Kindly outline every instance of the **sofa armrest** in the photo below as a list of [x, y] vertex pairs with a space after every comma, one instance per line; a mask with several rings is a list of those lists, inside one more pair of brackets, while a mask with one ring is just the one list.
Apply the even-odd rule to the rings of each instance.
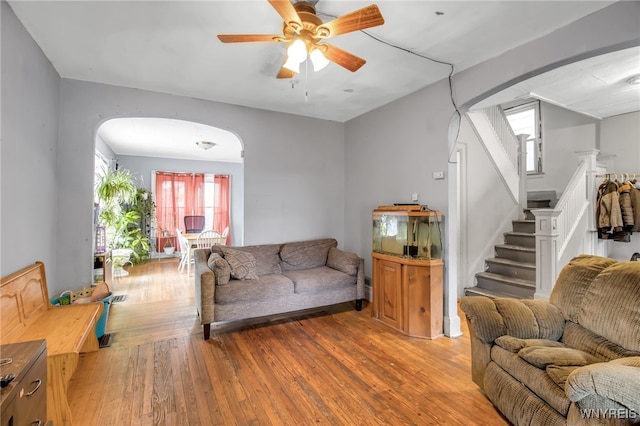
[[335, 247], [329, 249], [326, 266], [352, 276], [356, 276], [356, 299], [359, 300], [364, 299], [365, 293], [364, 263], [364, 259], [360, 258], [357, 254], [341, 250]]
[[535, 338], [557, 340], [561, 338], [564, 328], [564, 317], [559, 309], [546, 301], [527, 299], [498, 298], [494, 299], [482, 296], [467, 296], [460, 299], [460, 306], [466, 317], [470, 334], [472, 362], [472, 380], [482, 388], [486, 369], [491, 359], [491, 348], [494, 344], [495, 339], [504, 335], [509, 335], [523, 339]]
[[491, 345], [495, 339], [500, 336], [506, 334], [506, 328], [502, 317], [498, 311], [495, 304], [492, 299], [482, 296], [466, 296], [460, 299], [460, 307], [464, 312], [468, 323], [471, 327], [469, 331], [473, 330], [474, 335], [483, 342]]
[[485, 343], [492, 343], [499, 336], [508, 335], [523, 339], [540, 339], [559, 340], [563, 335], [565, 321], [562, 312], [554, 305], [546, 301], [533, 299], [498, 298], [492, 299], [482, 296], [469, 296], [461, 298], [461, 307], [465, 314], [469, 323], [473, 323], [477, 337]]
[[194, 249], [195, 283], [195, 293], [196, 305], [200, 318], [201, 325], [209, 324], [214, 322], [214, 307], [215, 285], [215, 275], [208, 265], [208, 259], [211, 252], [210, 249]]
[[565, 389], [568, 398], [577, 403], [582, 410], [609, 410], [613, 417], [620, 416], [628, 418], [636, 415], [636, 420], [640, 420], [640, 357], [633, 357], [621, 358], [607, 362], [592, 364], [575, 369], [567, 378]]

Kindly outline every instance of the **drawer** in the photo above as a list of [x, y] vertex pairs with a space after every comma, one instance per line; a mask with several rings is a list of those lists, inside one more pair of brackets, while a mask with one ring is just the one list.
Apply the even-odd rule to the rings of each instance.
[[18, 387], [15, 399], [14, 413], [15, 425], [35, 425], [40, 420], [40, 424], [45, 425], [47, 418], [46, 406], [47, 380], [46, 350], [39, 356], [31, 367], [17, 385]]

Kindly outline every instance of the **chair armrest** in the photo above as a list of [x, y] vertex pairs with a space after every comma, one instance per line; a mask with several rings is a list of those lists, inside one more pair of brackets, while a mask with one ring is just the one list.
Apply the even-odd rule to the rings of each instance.
[[635, 415], [636, 419], [640, 419], [640, 356], [621, 358], [607, 362], [592, 364], [578, 368], [569, 375], [566, 382], [565, 389], [568, 398], [577, 403], [583, 409], [613, 409], [612, 414], [616, 409], [623, 409], [621, 415]]
[[201, 324], [209, 324], [214, 322], [214, 308], [215, 286], [215, 277], [213, 272], [208, 265], [208, 258], [210, 254], [210, 249], [196, 249], [194, 253], [195, 279], [195, 290], [196, 306], [200, 316]]

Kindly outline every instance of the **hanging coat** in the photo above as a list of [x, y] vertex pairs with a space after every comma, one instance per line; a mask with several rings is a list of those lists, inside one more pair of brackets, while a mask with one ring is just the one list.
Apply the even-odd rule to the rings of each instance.
[[598, 193], [597, 216], [597, 220], [599, 235], [602, 234], [622, 231], [623, 227], [622, 214], [619, 201], [618, 185], [615, 182], [607, 181], [601, 185], [600, 185]]
[[631, 182], [628, 181], [620, 185], [618, 190], [619, 194], [619, 200], [623, 224], [623, 229], [626, 231], [631, 231], [635, 224], [634, 219], [634, 214], [631, 202], [630, 193], [632, 186]]
[[633, 211], [634, 219], [634, 224], [630, 231], [635, 232], [640, 232], [640, 189], [639, 189], [632, 185], [629, 193], [630, 197], [631, 206]]

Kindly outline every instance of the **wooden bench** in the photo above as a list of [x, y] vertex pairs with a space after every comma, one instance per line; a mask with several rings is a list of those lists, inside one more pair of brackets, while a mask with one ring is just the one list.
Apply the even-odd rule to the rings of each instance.
[[84, 352], [97, 351], [99, 346], [96, 334], [96, 324], [104, 308], [104, 303], [91, 303], [56, 307], [52, 306], [49, 299], [44, 265], [41, 261], [3, 278], [0, 285], [0, 344], [5, 344], [45, 339], [47, 355], [47, 417], [56, 425], [71, 425], [71, 414], [67, 398], [67, 388], [70, 380], [77, 367], [79, 360], [79, 353]]

